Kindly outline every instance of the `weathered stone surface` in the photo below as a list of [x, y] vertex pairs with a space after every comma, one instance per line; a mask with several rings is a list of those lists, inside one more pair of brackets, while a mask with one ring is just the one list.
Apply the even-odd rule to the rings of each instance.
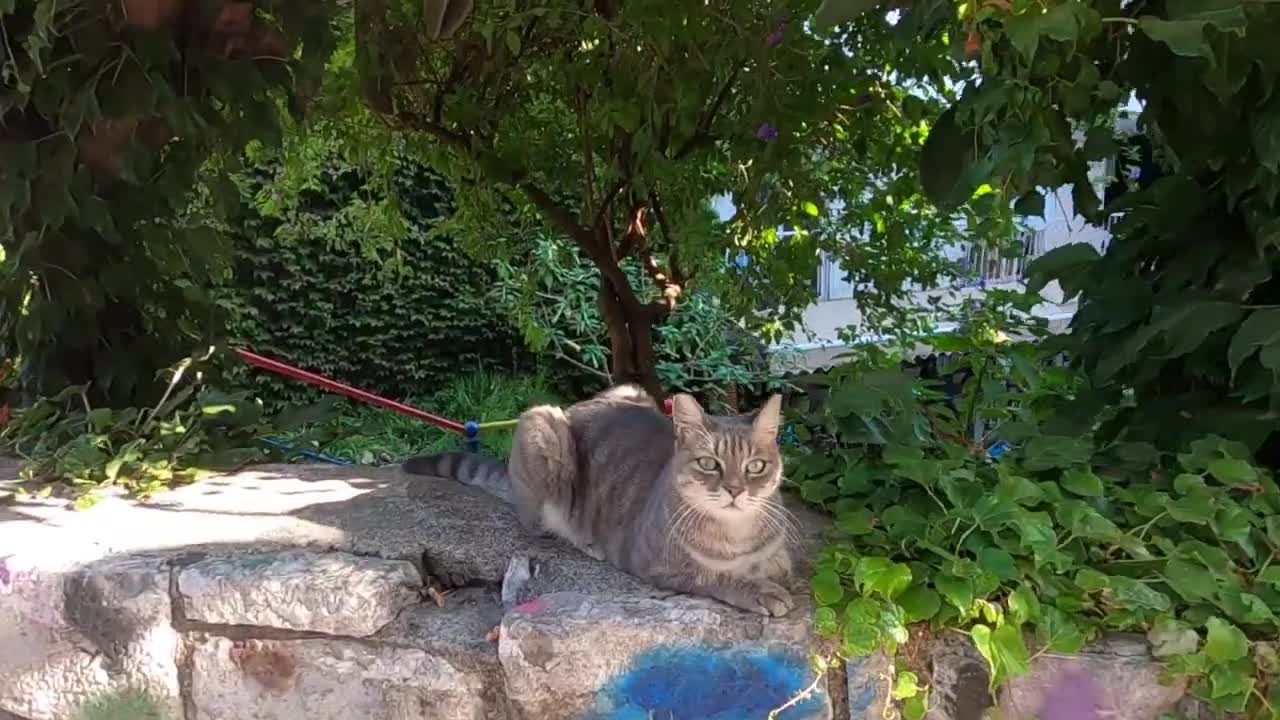
[[[662, 717], [672, 713], [711, 720], [760, 717], [783, 704], [813, 681], [808, 655], [814, 647], [809, 614], [802, 609], [776, 620], [744, 613], [706, 599], [678, 596], [660, 600], [640, 597], [616, 599], [567, 592], [544, 595], [513, 610], [504, 617], [498, 646], [509, 698], [524, 717], [540, 719]], [[817, 692], [811, 700], [781, 715], [784, 719], [831, 718], [830, 703], [824, 692]]]
[[343, 640], [251, 640], [237, 643], [225, 638], [211, 638], [194, 649], [192, 681], [196, 720], [348, 720], [355, 718], [446, 720], [472, 720], [485, 717], [482, 699], [484, 692], [483, 678], [421, 650]]
[[[1116, 636], [1103, 640], [1075, 656], [1041, 655], [1034, 660], [1028, 673], [1008, 681], [998, 691], [998, 707], [1002, 720], [1058, 720], [1093, 717], [1121, 720], [1154, 720], [1176, 708], [1185, 691], [1184, 685], [1165, 686], [1160, 683], [1160, 666], [1150, 655], [1145, 641], [1135, 637]], [[994, 704], [987, 690], [989, 677], [984, 661], [968, 643], [958, 638], [942, 637], [935, 640], [931, 650], [934, 683], [932, 720], [982, 720], [984, 712]]]
[[[37, 720], [72, 720], [87, 700], [139, 688], [158, 698], [167, 720], [485, 719], [612, 720], [671, 716], [716, 720], [762, 717], [812, 683], [808, 656], [816, 647], [800, 557], [796, 610], [785, 618], [767, 619], [700, 598], [670, 595], [553, 540], [526, 537], [505, 505], [480, 492], [444, 480], [404, 477], [397, 470], [324, 466], [266, 466], [167, 492], [146, 505], [111, 496], [86, 512], [71, 512], [62, 501], [7, 500], [0, 510], [0, 578], [0, 617], [17, 621], [0, 623], [0, 712]], [[1031, 674], [1013, 681], [999, 695], [1004, 718], [1017, 720], [1082, 701], [1109, 712], [1111, 720], [1151, 720], [1175, 702], [1182, 688], [1163, 688], [1141, 642], [1110, 640], [1078, 658], [1038, 657]], [[921, 643], [919, 660], [931, 668], [933, 720], [978, 720], [990, 705], [985, 662], [957, 635]], [[851, 720], [879, 719], [886, 706], [892, 667], [883, 657], [848, 665], [846, 683], [830, 677], [832, 694]], [[441, 609], [413, 598], [420, 570], [455, 587]], [[823, 692], [782, 714], [783, 720], [832, 717], [831, 698]], [[816, 544], [824, 524], [801, 515], [807, 546]], [[528, 571], [507, 573], [514, 556], [528, 557]], [[520, 604], [505, 612], [499, 594], [506, 573], [509, 601]], [[173, 628], [173, 606], [183, 609], [182, 636]]]
[[170, 574], [165, 560], [148, 556], [108, 559], [74, 569], [40, 566], [40, 548], [20, 548], [21, 553], [5, 557], [0, 577], [0, 627], [0, 709], [34, 720], [61, 720], [74, 717], [84, 703], [129, 690], [147, 691], [170, 717], [178, 718], [179, 699], [177, 660], [180, 639], [171, 622], [168, 588]]
[[845, 664], [848, 710], [849, 720], [886, 720], [892, 716], [892, 700], [890, 692], [893, 684], [895, 670], [893, 661], [881, 652], [866, 657], [851, 659]]
[[235, 641], [216, 637], [197, 642], [192, 659], [192, 693], [196, 720], [463, 720], [507, 717], [496, 651], [484, 635], [495, 626], [502, 610], [481, 591], [469, 590], [451, 594], [448, 610], [425, 606], [410, 609], [368, 642], [350, 639], [264, 640]]
[[371, 635], [395, 619], [401, 610], [418, 602], [421, 579], [414, 566], [407, 561], [360, 557], [346, 553], [290, 550], [275, 552], [246, 552], [198, 561], [182, 569], [177, 578], [186, 619], [210, 624], [247, 625], [360, 637]]

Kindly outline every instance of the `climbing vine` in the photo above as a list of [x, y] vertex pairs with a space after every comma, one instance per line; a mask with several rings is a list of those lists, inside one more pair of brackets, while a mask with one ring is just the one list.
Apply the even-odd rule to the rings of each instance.
[[[236, 242], [236, 267], [223, 296], [230, 312], [229, 334], [235, 341], [258, 352], [389, 397], [429, 397], [458, 375], [489, 367], [507, 367], [529, 360], [507, 314], [497, 311], [493, 296], [500, 277], [494, 270], [468, 256], [460, 243], [437, 227], [451, 211], [450, 191], [431, 171], [403, 157], [389, 178], [372, 177], [332, 150], [313, 159], [313, 174], [305, 187], [292, 188], [277, 181], [285, 174], [277, 158], [256, 152], [258, 168], [240, 175], [246, 207], [228, 226]], [[311, 396], [307, 388], [263, 373], [239, 373], [267, 401]]]
[[[937, 339], [938, 348], [965, 353], [944, 374], [968, 378], [953, 396], [943, 392], [943, 380], [914, 380], [895, 368], [856, 365], [836, 371], [829, 401], [805, 423], [834, 441], [834, 449], [797, 453], [788, 474], [804, 498], [828, 509], [834, 517], [834, 541], [820, 558], [813, 581], [819, 632], [839, 638], [843, 655], [862, 656], [883, 648], [893, 655], [923, 629], [962, 628], [991, 667], [993, 686], [1025, 672], [1040, 653], [1075, 654], [1105, 631], [1145, 632], [1155, 655], [1174, 677], [1186, 677], [1192, 694], [1219, 710], [1270, 719], [1280, 697], [1276, 636], [1280, 628], [1280, 488], [1270, 474], [1253, 463], [1248, 446], [1216, 436], [1203, 437], [1172, 454], [1144, 441], [1109, 441], [1090, 429], [1099, 418], [1082, 418], [1063, 411], [1087, 386], [1077, 370], [1043, 364], [1038, 348], [1008, 342], [1002, 312], [987, 308], [973, 317], [966, 335]], [[907, 718], [922, 718], [927, 706], [926, 670], [914, 667], [897, 694]]]

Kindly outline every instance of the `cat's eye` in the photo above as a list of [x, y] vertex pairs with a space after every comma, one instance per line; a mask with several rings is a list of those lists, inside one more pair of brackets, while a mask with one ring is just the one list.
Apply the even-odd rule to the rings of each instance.
[[699, 469], [708, 472], [715, 472], [719, 467], [719, 462], [713, 458], [704, 456], [697, 459], [696, 463]]
[[746, 471], [751, 474], [758, 474], [763, 472], [765, 468], [765, 461], [758, 459], [754, 459], [746, 464]]

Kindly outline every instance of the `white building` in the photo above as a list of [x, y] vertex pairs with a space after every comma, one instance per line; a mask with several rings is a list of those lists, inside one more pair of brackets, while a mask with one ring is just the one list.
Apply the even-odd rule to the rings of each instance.
[[[1024, 235], [1024, 251], [1021, 257], [1007, 258], [968, 243], [945, 249], [947, 256], [964, 270], [965, 282], [950, 288], [914, 291], [922, 306], [930, 296], [942, 296], [945, 303], [958, 302], [993, 288], [1020, 289], [1025, 287], [1024, 272], [1031, 261], [1053, 249], [1072, 243], [1088, 243], [1101, 253], [1105, 252], [1111, 237], [1109, 230], [1114, 218], [1109, 219], [1104, 227], [1091, 225], [1074, 211], [1070, 185], [1051, 190], [1042, 190], [1045, 197], [1044, 217], [1028, 217], [1021, 220], [1028, 229]], [[845, 329], [861, 327], [861, 314], [853, 298], [854, 286], [836, 260], [824, 255], [818, 264], [814, 302], [804, 311], [801, 325], [790, 337], [770, 348], [781, 370], [818, 370], [838, 363], [837, 356], [847, 352], [850, 344], [840, 339]], [[1041, 291], [1042, 302], [1034, 308], [1034, 314], [1046, 319], [1051, 331], [1064, 332], [1076, 310], [1075, 300], [1065, 301], [1061, 290], [1055, 281]], [[1102, 197], [1105, 186], [1116, 174], [1114, 160], [1095, 163], [1091, 170], [1096, 192]], [[1128, 135], [1137, 132], [1134, 117], [1139, 108], [1130, 102], [1129, 113], [1120, 122], [1119, 133]], [[722, 220], [733, 216], [733, 207], [726, 197], [713, 202]], [[875, 337], [865, 336], [857, 341], [875, 341]], [[947, 327], [940, 325], [937, 330], [946, 331]]]

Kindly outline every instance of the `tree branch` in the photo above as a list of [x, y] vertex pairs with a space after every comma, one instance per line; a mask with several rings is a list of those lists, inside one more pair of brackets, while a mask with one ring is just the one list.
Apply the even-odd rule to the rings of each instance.
[[679, 260], [679, 245], [671, 234], [670, 227], [658, 195], [654, 190], [650, 195], [650, 202], [668, 250], [668, 260], [671, 280], [676, 284], [683, 286], [690, 278], [684, 271]]
[[671, 158], [677, 160], [682, 159], [702, 147], [712, 144], [716, 138], [711, 133], [711, 126], [737, 80], [742, 67], [740, 63], [730, 74], [714, 99], [710, 107], [700, 120], [695, 131], [682, 145]]
[[596, 211], [594, 204], [595, 177], [594, 168], [594, 153], [591, 144], [591, 137], [586, 116], [589, 96], [579, 89], [576, 99], [576, 109], [584, 156], [584, 171], [586, 195], [586, 214], [595, 217]]

